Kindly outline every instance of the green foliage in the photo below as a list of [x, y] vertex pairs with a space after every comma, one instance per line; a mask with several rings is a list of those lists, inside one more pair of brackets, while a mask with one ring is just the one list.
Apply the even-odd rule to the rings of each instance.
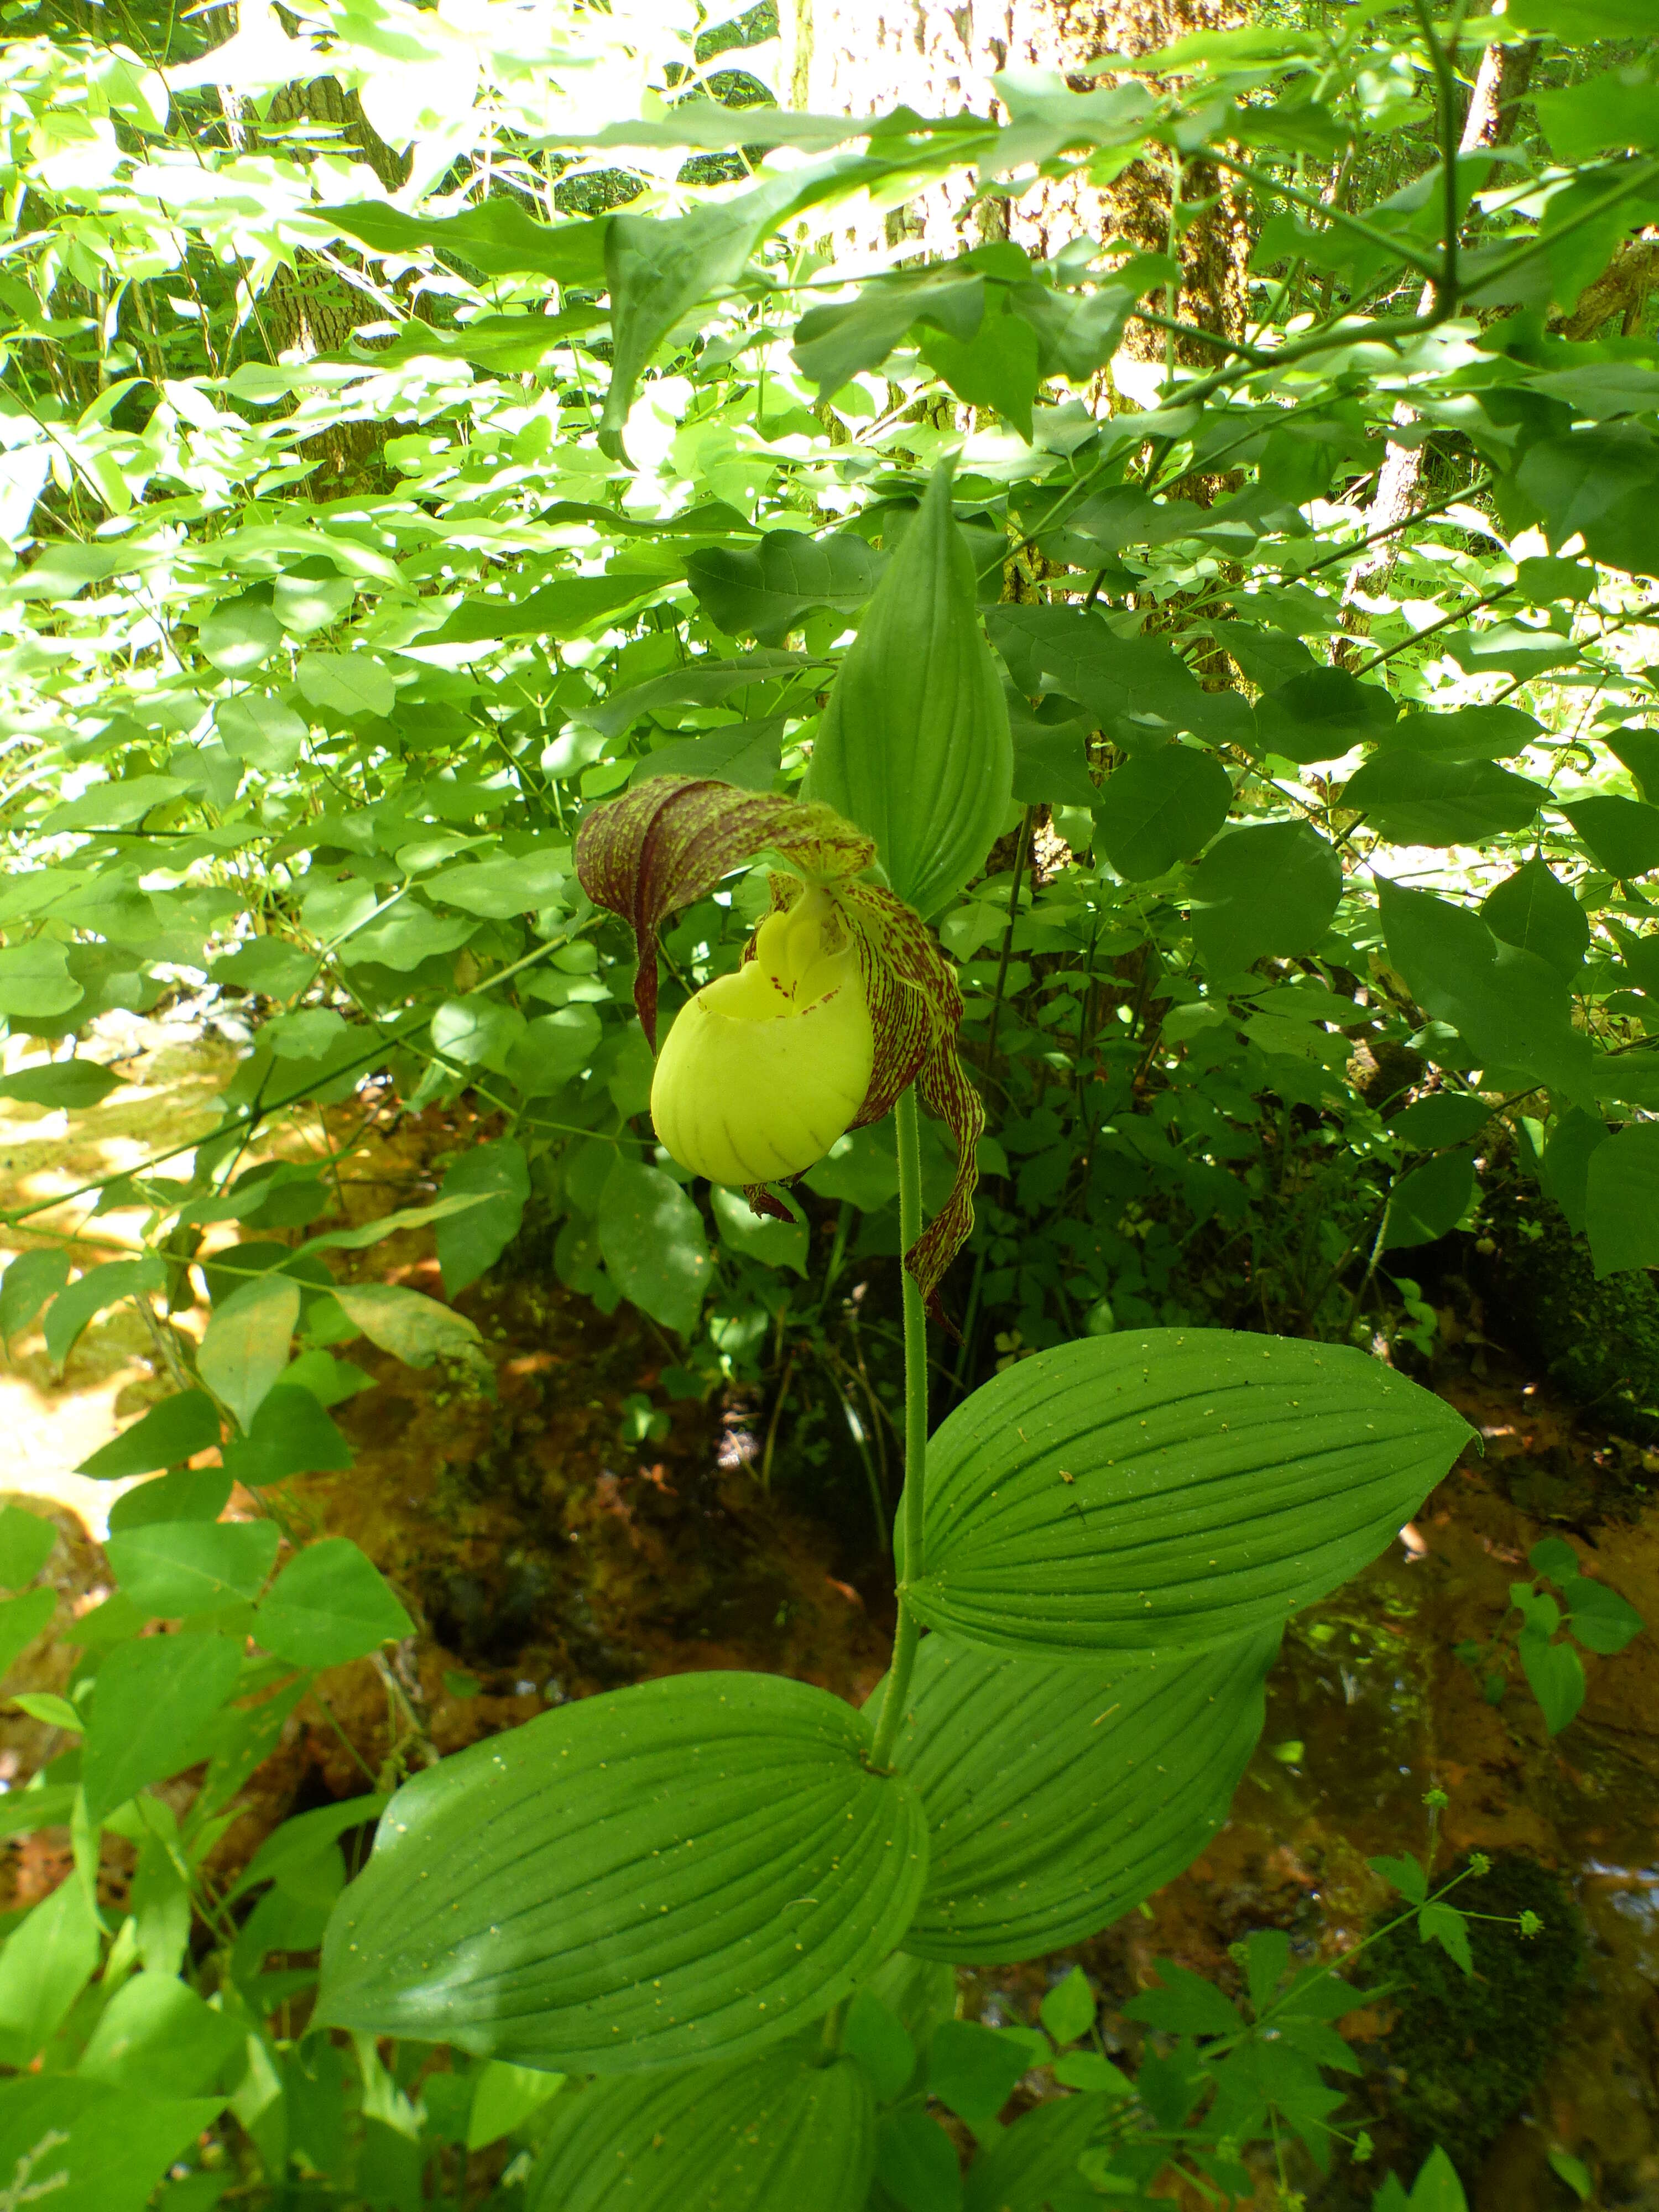
[[703, 2196], [744, 2212], [789, 2204], [805, 2212], [862, 2212], [875, 2158], [873, 2094], [864, 2070], [850, 2058], [823, 2064], [811, 2039], [722, 2067], [656, 2073], [599, 2083], [579, 2096], [564, 2099], [528, 2185], [528, 2204], [541, 2212], [599, 2212], [622, 2185], [642, 2208], [671, 2212]]
[[1583, 1942], [1577, 1911], [1559, 1879], [1527, 1854], [1515, 1851], [1458, 1862], [1448, 1881], [1457, 1903], [1439, 1905], [1462, 1921], [1462, 1933], [1452, 1943], [1431, 1942], [1411, 1923], [1381, 1915], [1358, 1979], [1372, 1987], [1389, 1985], [1394, 2019], [1385, 2042], [1389, 2061], [1406, 2078], [1392, 2107], [1405, 2128], [1405, 2153], [1414, 2166], [1437, 2140], [1466, 2181], [1478, 2173], [1482, 2158], [1535, 2082], [1552, 2053], [1561, 2014], [1579, 1973]]
[[[1236, 1641], [1196, 1658], [1169, 1653], [1151, 1665], [1110, 1669], [1073, 1661], [1055, 1665], [1000, 1656], [937, 1633], [924, 1643], [896, 1757], [919, 1791], [928, 1825], [928, 1880], [905, 1941], [910, 1953], [960, 1962], [1031, 1957], [1114, 1921], [1198, 1854], [1218, 1824], [1261, 1728], [1261, 1679], [1277, 1638]], [[1091, 1756], [1109, 1723], [1116, 1763], [1109, 1772]]]
[[[1588, 1685], [1578, 1648], [1595, 1653], [1612, 1656], [1624, 1650], [1647, 1625], [1627, 1601], [1607, 1585], [1582, 1572], [1577, 1553], [1565, 1540], [1552, 1536], [1534, 1544], [1528, 1558], [1536, 1580], [1510, 1584], [1510, 1610], [1486, 1641], [1467, 1640], [1455, 1647], [1455, 1656], [1480, 1679], [1489, 1703], [1500, 1704], [1509, 1688], [1513, 1660], [1518, 1657], [1525, 1680], [1537, 1701], [1548, 1735], [1555, 1736], [1578, 1714]], [[1552, 1595], [1539, 1584], [1554, 1584], [1559, 1597]]]
[[1458, 1455], [1469, 1431], [1441, 1401], [1354, 1350], [1204, 1331], [1114, 1335], [1035, 1356], [986, 1384], [943, 1424], [929, 1443], [927, 1503], [928, 1575], [908, 1574], [912, 1605], [931, 1626], [1027, 1658], [1095, 1654], [1134, 1657], [1209, 1647], [1274, 1624], [1338, 1585], [1372, 1557]]
[[819, 2015], [893, 1948], [913, 1915], [927, 1865], [922, 1809], [910, 1785], [867, 1771], [868, 1723], [827, 1693], [774, 1677], [711, 1674], [676, 1677], [571, 1705], [445, 1762], [401, 1792], [381, 1826], [374, 1858], [330, 1931], [319, 2008], [334, 2025], [447, 2039], [491, 2056], [611, 2073], [750, 2051]]
[[[1129, 2012], [1151, 2037], [1130, 2074], [1109, 2061], [1075, 1972], [1019, 2027], [956, 2020], [949, 1961], [1024, 1960], [1090, 1934], [1188, 1863], [1216, 1826], [1260, 1727], [1261, 1676], [1285, 1617], [1364, 1565], [1448, 1468], [1465, 1430], [1370, 1351], [1428, 1312], [1379, 1262], [1540, 1188], [1620, 1283], [1659, 1255], [1651, 875], [1659, 865], [1650, 580], [1659, 569], [1659, 356], [1645, 328], [1571, 338], [1559, 326], [1659, 200], [1651, 70], [1591, 45], [1645, 29], [1632, 0], [1514, 0], [1549, 68], [1503, 158], [1455, 166], [1456, 57], [1415, 8], [1206, 34], [1127, 83], [1001, 78], [999, 116], [808, 118], [709, 94], [703, 64], [733, 39], [680, 10], [391, 11], [371, 3], [296, 19], [122, 16], [119, 40], [17, 21], [0, 109], [9, 179], [0, 494], [8, 761], [0, 977], [9, 1101], [94, 1118], [122, 1093], [101, 1060], [110, 1018], [210, 993], [252, 1033], [210, 1129], [96, 1185], [137, 1233], [89, 1249], [45, 1202], [0, 1291], [0, 1335], [39, 1326], [60, 1370], [97, 1316], [137, 1300], [180, 1386], [86, 1464], [100, 1479], [147, 1478], [111, 1514], [113, 1597], [71, 1625], [72, 1677], [18, 1701], [69, 1743], [7, 1820], [70, 1828], [75, 1869], [0, 1948], [0, 2174], [70, 2212], [208, 2204], [232, 2181], [248, 2201], [609, 2203], [921, 2212], [1146, 2198], [1171, 2164], [1216, 2196], [1249, 2194], [1251, 2143], [1333, 2154], [1355, 1988], [1260, 1929], [1241, 1947], [1239, 1999], [1169, 1961]], [[319, 1669], [378, 1662], [416, 1625], [356, 1544], [307, 1534], [286, 1483], [351, 1463], [333, 1404], [351, 1343], [489, 1387], [481, 1333], [454, 1304], [531, 1229], [569, 1290], [668, 1330], [685, 1393], [836, 1368], [872, 1274], [957, 1203], [970, 1162], [914, 1112], [837, 1140], [787, 1224], [706, 1194], [652, 1132], [641, 944], [592, 903], [572, 857], [592, 811], [664, 770], [792, 805], [807, 790], [871, 833], [889, 887], [938, 928], [972, 1087], [927, 1101], [982, 1139], [973, 1239], [944, 1291], [966, 1340], [930, 1443], [926, 1322], [904, 1279], [905, 1493], [894, 1663], [867, 1718], [804, 1684], [708, 1674], [616, 1691], [406, 1777], [422, 1741], [405, 1727], [373, 1795], [284, 1822], [228, 1890], [210, 1869], [238, 1800]], [[1176, 264], [1076, 240], [1040, 261], [1018, 244], [1030, 185], [1106, 186], [1130, 164], [1220, 166], [1252, 246], [1248, 331], [1183, 322]], [[1425, 1998], [1420, 2030], [1496, 2052], [1490, 2117], [1524, 2070], [1513, 2027], [1558, 2006], [1571, 1969], [1559, 1943], [1544, 2002], [1472, 1905], [1483, 1880], [1384, 1864], [1408, 1910], [1372, 1955]], [[283, 1125], [377, 1086], [412, 1112], [469, 1097], [490, 1123], [429, 1205], [344, 1223], [321, 1168], [272, 1164]], [[1553, 1734], [1641, 1622], [1551, 1539], [1478, 1667], [1500, 1695], [1516, 1657]], [[974, 173], [1009, 235], [877, 270], [838, 254], [849, 227]], [[771, 894], [747, 861], [673, 914], [662, 940], [672, 1003], [730, 973]], [[56, 1615], [47, 1527], [0, 1520], [0, 1662], [11, 1668]], [[430, 1227], [446, 1297], [362, 1278], [349, 1254]], [[268, 94], [330, 75], [364, 125], [273, 125]], [[1469, 2151], [1468, 2097], [1411, 2058], [1424, 2128]], [[1462, 2191], [1440, 2151], [1376, 2202], [1450, 2212]], [[1415, 514], [1366, 503], [1392, 445], [1425, 456]], [[862, 972], [898, 1032], [916, 979], [885, 940]], [[99, 1901], [103, 1834], [136, 1851], [126, 1905]], [[373, 1855], [350, 1883], [341, 1840], [385, 1810]], [[1006, 2128], [1009, 2095], [1034, 2071], [1045, 2094]], [[233, 1479], [260, 1510], [222, 1520]]]
[[980, 628], [969, 547], [952, 520], [949, 471], [943, 466], [935, 473], [845, 658], [815, 741], [806, 792], [872, 836], [891, 888], [927, 919], [937, 914], [980, 868], [1006, 816], [1012, 756], [1000, 680]]

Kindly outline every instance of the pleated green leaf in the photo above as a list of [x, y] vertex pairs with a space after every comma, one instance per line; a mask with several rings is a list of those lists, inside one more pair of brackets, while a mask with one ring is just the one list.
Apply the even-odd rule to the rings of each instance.
[[892, 890], [927, 919], [938, 912], [981, 866], [1007, 819], [1012, 802], [1012, 749], [1003, 687], [981, 627], [972, 555], [952, 515], [948, 469], [940, 468], [883, 577], [836, 681], [814, 746], [807, 792], [873, 837]]
[[1263, 1723], [1263, 1678], [1279, 1643], [1274, 1632], [1245, 1638], [1206, 1652], [1127, 1667], [1012, 1659], [937, 1634], [923, 1640], [896, 1760], [921, 1796], [929, 1826], [929, 1873], [921, 1901], [904, 1941], [907, 1952], [952, 1962], [1007, 1962], [1031, 1958], [1095, 1935], [1191, 1864], [1221, 1824]]
[[400, 1790], [383, 1817], [369, 1865], [337, 1906], [325, 1945], [319, 2022], [422, 2039], [571, 2072], [665, 2067], [756, 2051], [818, 2017], [902, 1941], [926, 1875], [926, 1823], [911, 1784], [866, 1771], [869, 1728], [862, 1716], [822, 1691], [784, 1679], [735, 1672], [678, 1676], [579, 1702], [446, 1760]]
[[1079, 1659], [1209, 1646], [1271, 1626], [1338, 1586], [1377, 1554], [1448, 1470], [1472, 1431], [1441, 1400], [1354, 1348], [1216, 1330], [1151, 1330], [1072, 1343], [1023, 1361], [985, 1385], [948, 1418], [928, 1444], [926, 1573], [908, 1586], [911, 1605], [927, 1624], [1019, 1656]]
[[526, 2212], [603, 2212], [624, 2203], [635, 2212], [862, 2212], [873, 2167], [874, 2097], [862, 2068], [845, 2058], [822, 2064], [816, 2034], [739, 2063], [601, 2081], [578, 2095], [567, 2094], [527, 2185]]

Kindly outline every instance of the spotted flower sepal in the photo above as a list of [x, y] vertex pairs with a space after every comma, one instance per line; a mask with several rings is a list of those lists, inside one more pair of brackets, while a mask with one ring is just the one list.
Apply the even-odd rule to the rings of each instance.
[[919, 916], [887, 889], [858, 879], [874, 858], [873, 843], [827, 807], [708, 780], [663, 775], [588, 813], [576, 838], [576, 872], [590, 897], [631, 924], [640, 957], [634, 997], [647, 1038], [657, 1049], [657, 930], [667, 915], [705, 896], [736, 866], [765, 852], [786, 864], [770, 877], [771, 910], [750, 938], [739, 969], [703, 988], [679, 1013], [658, 1059], [650, 1104], [659, 1138], [681, 1165], [714, 1182], [744, 1188], [756, 1212], [784, 1212], [763, 1186], [793, 1178], [822, 1158], [845, 1131], [879, 1121], [913, 1081], [923, 1106], [945, 1121], [957, 1150], [957, 1170], [944, 1206], [905, 1255], [905, 1264], [937, 1313], [936, 1287], [969, 1232], [983, 1107], [955, 1051], [963, 1006], [954, 972]]

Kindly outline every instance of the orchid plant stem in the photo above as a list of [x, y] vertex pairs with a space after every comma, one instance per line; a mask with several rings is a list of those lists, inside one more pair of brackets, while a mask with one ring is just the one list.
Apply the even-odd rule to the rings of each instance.
[[[877, 1771], [889, 1769], [908, 1694], [919, 1639], [919, 1624], [907, 1598], [907, 1586], [921, 1577], [924, 1567], [925, 1462], [928, 1422], [928, 1390], [926, 1314], [921, 1292], [912, 1273], [902, 1261], [905, 1400], [902, 1571], [898, 1586], [898, 1617], [887, 1683], [870, 1755], [870, 1764]], [[900, 1095], [894, 1109], [896, 1131], [902, 1253], [908, 1254], [920, 1237], [922, 1227], [919, 1123], [914, 1085]]]

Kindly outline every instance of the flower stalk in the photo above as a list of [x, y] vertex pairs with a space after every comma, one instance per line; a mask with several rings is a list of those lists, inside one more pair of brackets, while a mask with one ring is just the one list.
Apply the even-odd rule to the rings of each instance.
[[[898, 1612], [893, 1650], [870, 1754], [870, 1765], [878, 1771], [890, 1769], [912, 1676], [919, 1638], [919, 1625], [907, 1601], [907, 1585], [925, 1571], [925, 1467], [929, 1411], [925, 1306], [915, 1274], [907, 1268], [902, 1275], [905, 1398], [904, 1480], [902, 1498], [902, 1565], [897, 1587]], [[896, 1103], [902, 1245], [908, 1251], [919, 1241], [922, 1230], [919, 1126], [915, 1091], [908, 1088]]]

